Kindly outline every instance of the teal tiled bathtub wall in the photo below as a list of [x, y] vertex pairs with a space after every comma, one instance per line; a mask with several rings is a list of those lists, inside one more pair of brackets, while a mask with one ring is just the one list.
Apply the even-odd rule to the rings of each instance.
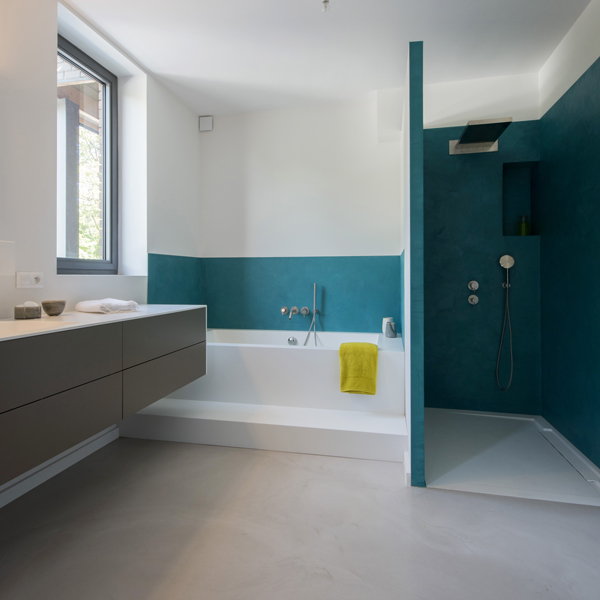
[[[459, 137], [462, 127], [425, 130], [425, 404], [430, 407], [499, 412], [541, 414], [540, 241], [539, 237], [503, 236], [503, 165], [507, 163], [540, 161], [539, 121], [513, 123], [500, 138], [500, 150], [495, 153], [449, 156], [448, 141]], [[497, 261], [504, 254], [512, 255], [516, 262], [510, 273], [511, 278], [510, 301], [513, 330], [515, 368], [512, 387], [505, 393], [496, 386], [495, 369], [504, 311], [504, 271]], [[479, 282], [479, 304], [472, 306], [466, 301], [470, 293], [466, 286], [471, 279]], [[508, 381], [509, 347], [505, 339], [501, 375], [504, 384]]]
[[148, 254], [148, 304], [202, 304], [202, 262], [199, 258], [154, 254]]
[[252, 258], [194, 258], [149, 254], [148, 303], [199, 303], [208, 305], [208, 325], [212, 328], [247, 329], [276, 329], [307, 331], [310, 324], [309, 317], [295, 316], [290, 320], [279, 313], [282, 306], [313, 307], [313, 282], [318, 284], [317, 307], [319, 311], [318, 330], [331, 331], [381, 332], [382, 317], [392, 316], [401, 330], [402, 262], [400, 256]]
[[542, 158], [540, 167], [541, 207], [541, 286], [542, 294], [543, 416], [596, 464], [600, 465], [600, 346], [598, 339], [600, 328], [600, 279], [597, 275], [600, 263], [600, 114], [598, 106], [600, 91], [600, 59], [563, 95], [541, 120]]

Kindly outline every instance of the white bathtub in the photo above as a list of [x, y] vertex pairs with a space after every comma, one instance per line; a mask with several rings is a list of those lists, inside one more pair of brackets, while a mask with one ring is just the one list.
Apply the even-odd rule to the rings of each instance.
[[[306, 332], [246, 330], [208, 330], [207, 335], [207, 375], [170, 396], [182, 400], [338, 410], [399, 415], [404, 415], [404, 350], [401, 338], [389, 339], [380, 334], [358, 333], [317, 333], [317, 348], [312, 333], [305, 347]], [[339, 345], [345, 342], [369, 342], [379, 345], [377, 393], [374, 397], [340, 393]], [[290, 337], [298, 338], [298, 346], [287, 345]]]

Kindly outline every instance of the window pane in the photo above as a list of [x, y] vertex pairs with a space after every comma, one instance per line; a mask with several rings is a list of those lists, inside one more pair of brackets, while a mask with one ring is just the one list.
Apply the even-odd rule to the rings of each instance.
[[106, 85], [64, 58], [59, 54], [57, 58], [57, 141], [58, 151], [57, 174], [58, 223], [57, 256], [65, 258], [94, 259], [108, 259], [106, 245], [108, 220], [105, 209], [104, 170], [107, 163], [104, 153], [104, 133], [106, 129], [103, 116], [103, 106], [106, 96]]

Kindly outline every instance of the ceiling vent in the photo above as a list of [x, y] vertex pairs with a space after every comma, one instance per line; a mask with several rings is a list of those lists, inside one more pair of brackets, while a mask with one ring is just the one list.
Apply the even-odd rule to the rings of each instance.
[[199, 119], [199, 131], [202, 132], [209, 132], [213, 130], [213, 116], [200, 116]]

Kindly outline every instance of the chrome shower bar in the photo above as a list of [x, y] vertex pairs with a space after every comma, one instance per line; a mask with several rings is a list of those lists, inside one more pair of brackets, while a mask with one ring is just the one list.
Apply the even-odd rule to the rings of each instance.
[[314, 335], [315, 347], [317, 347], [316, 326], [316, 316], [318, 312], [316, 305], [317, 285], [318, 284], [314, 283], [313, 294], [313, 316], [311, 324], [309, 328], [308, 334], [303, 346], [306, 346], [308, 342], [310, 337], [311, 329], [313, 330]]

